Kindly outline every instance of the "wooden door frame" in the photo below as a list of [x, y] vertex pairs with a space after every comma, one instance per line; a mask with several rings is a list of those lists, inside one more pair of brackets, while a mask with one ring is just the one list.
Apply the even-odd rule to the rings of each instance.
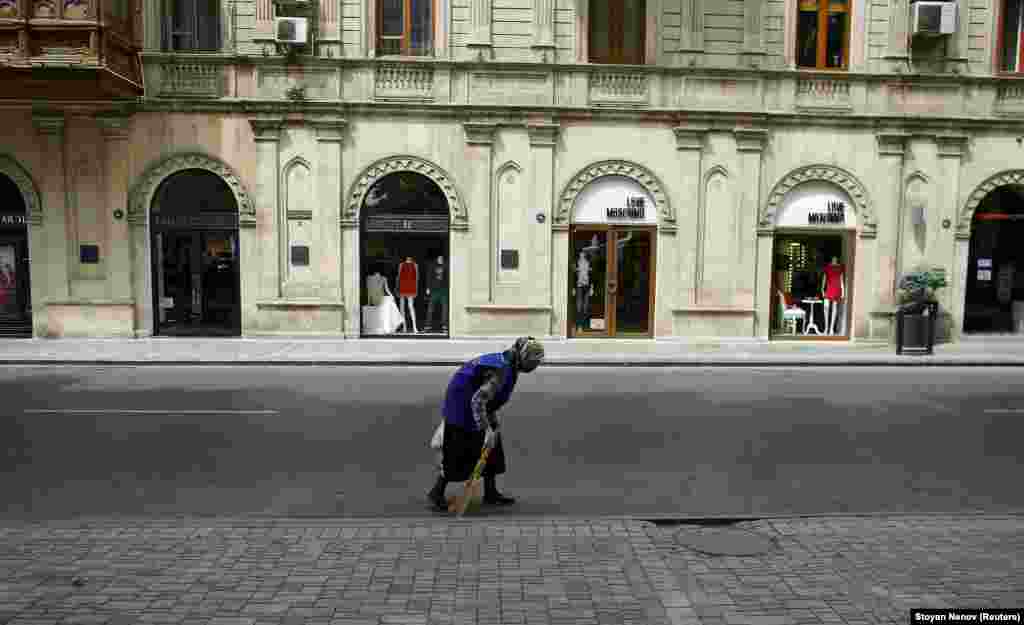
[[[658, 230], [656, 225], [608, 224], [573, 224], [570, 229], [569, 244], [569, 261], [568, 274], [572, 275], [574, 259], [573, 251], [577, 232], [604, 232], [607, 251], [604, 289], [606, 328], [604, 332], [588, 332], [578, 333], [575, 324], [576, 308], [568, 303], [574, 301], [575, 293], [575, 285], [572, 280], [568, 280], [567, 320], [567, 335], [571, 338], [653, 338], [654, 334], [656, 294], [657, 264], [657, 240]], [[641, 231], [650, 233], [650, 266], [648, 304], [648, 332], [642, 333], [619, 334], [617, 327], [617, 312], [609, 285], [614, 282], [610, 279], [617, 270], [617, 234], [630, 231]], [[615, 274], [616, 295], [618, 285]]]

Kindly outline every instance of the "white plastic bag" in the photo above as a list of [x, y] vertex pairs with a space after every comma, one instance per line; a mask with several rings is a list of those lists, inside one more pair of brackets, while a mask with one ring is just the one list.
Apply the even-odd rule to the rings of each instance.
[[430, 441], [430, 448], [436, 450], [441, 450], [443, 446], [445, 420], [443, 418], [437, 427]]

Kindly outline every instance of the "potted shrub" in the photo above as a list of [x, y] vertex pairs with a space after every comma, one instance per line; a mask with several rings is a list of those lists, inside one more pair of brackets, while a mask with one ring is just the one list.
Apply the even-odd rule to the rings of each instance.
[[897, 354], [907, 349], [925, 353], [932, 353], [935, 336], [935, 325], [938, 312], [938, 303], [934, 293], [939, 289], [947, 286], [945, 270], [940, 267], [930, 269], [917, 269], [904, 275], [898, 285], [899, 307], [897, 315]]

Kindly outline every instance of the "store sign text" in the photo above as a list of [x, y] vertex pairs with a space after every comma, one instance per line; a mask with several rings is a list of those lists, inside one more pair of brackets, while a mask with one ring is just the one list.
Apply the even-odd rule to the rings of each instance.
[[845, 224], [846, 220], [845, 212], [846, 206], [844, 202], [832, 200], [827, 202], [825, 212], [809, 212], [807, 216], [809, 225], [836, 224]]
[[162, 227], [183, 228], [193, 227], [200, 228], [212, 228], [225, 227], [232, 228], [238, 226], [238, 217], [234, 214], [228, 214], [226, 215], [154, 215], [154, 225]]
[[0, 215], [0, 225], [24, 225], [27, 223], [25, 215]]
[[645, 198], [642, 196], [628, 196], [626, 200], [626, 207], [607, 207], [607, 217], [610, 219], [622, 218], [635, 219], [644, 219], [645, 215]]

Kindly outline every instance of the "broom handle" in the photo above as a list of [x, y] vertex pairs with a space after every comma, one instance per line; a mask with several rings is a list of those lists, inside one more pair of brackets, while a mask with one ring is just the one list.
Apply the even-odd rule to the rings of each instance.
[[491, 449], [486, 447], [485, 447], [479, 460], [475, 468], [471, 477], [471, 481], [479, 478], [486, 463], [488, 459]]

